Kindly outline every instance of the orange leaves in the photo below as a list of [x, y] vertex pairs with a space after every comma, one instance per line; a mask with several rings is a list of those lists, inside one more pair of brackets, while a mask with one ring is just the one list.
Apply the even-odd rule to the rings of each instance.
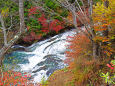
[[107, 42], [111, 39], [105, 38], [101, 41], [103, 42]]
[[102, 24], [102, 27], [105, 27], [109, 25], [110, 24]]
[[97, 41], [104, 42], [108, 42], [110, 39], [106, 37], [98, 36], [97, 36], [92, 40]]
[[22, 73], [18, 72], [10, 71], [4, 71], [6, 72], [2, 72], [0, 75], [0, 86], [11, 86], [9, 85], [16, 86], [14, 85], [18, 86], [16, 85], [21, 86], [21, 85], [28, 86], [26, 85], [27, 83], [28, 81], [29, 83], [28, 77], [30, 77], [30, 75], [28, 76], [29, 75], [24, 75], [23, 77]]
[[[109, 23], [105, 23], [99, 22], [103, 24], [99, 25], [101, 24], [95, 25], [94, 26], [94, 30], [97, 31], [102, 31], [107, 30], [109, 25], [111, 25]], [[106, 21], [105, 20], [105, 22], [106, 22]]]
[[72, 17], [72, 13], [69, 12], [68, 17], [67, 15], [67, 19], [70, 21], [73, 21]]
[[67, 51], [65, 52], [67, 57], [66, 62], [68, 61], [69, 64], [69, 61], [71, 65], [71, 62], [75, 60], [79, 57], [85, 55], [86, 51], [87, 52], [89, 51], [86, 49], [90, 48], [88, 46], [90, 43], [90, 41], [84, 34], [80, 33], [78, 34], [77, 34], [73, 37], [69, 38], [68, 41], [70, 44], [68, 47], [68, 49], [71, 51]]
[[95, 31], [103, 31], [108, 29], [106, 28], [96, 28], [99, 26], [96, 26], [94, 27]]
[[105, 55], [109, 56], [109, 58], [112, 54], [113, 53], [115, 52], [115, 51], [112, 47], [108, 46], [102, 46], [102, 47], [104, 51], [103, 51]]
[[112, 44], [115, 42], [110, 41], [114, 39], [114, 33], [115, 25], [114, 27], [115, 23], [115, 10], [114, 6], [115, 4], [115, 0], [108, 0], [109, 2], [109, 7], [105, 7], [104, 1], [103, 3], [98, 3], [94, 6], [95, 8], [93, 10], [92, 18], [95, 25], [94, 24], [94, 29], [96, 33], [96, 37], [92, 39], [96, 42], [98, 42], [98, 45], [99, 43], [102, 51], [100, 52], [103, 53], [104, 57], [106, 57], [104, 56], [110, 57], [113, 52], [113, 49]]
[[106, 53], [108, 57], [109, 56], [110, 57], [112, 53], [107, 51], [104, 51], [105, 55]]

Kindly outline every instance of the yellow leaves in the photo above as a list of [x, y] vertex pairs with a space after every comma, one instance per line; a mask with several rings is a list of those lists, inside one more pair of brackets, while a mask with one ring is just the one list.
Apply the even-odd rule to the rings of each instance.
[[[73, 23], [72, 13], [70, 11], [67, 17], [67, 18], [71, 23], [72, 21]], [[70, 23], [70, 24], [67, 25], [72, 26], [72, 24]]]
[[97, 41], [102, 41], [103, 39], [104, 38], [100, 36], [97, 36], [92, 40]]
[[3, 17], [7, 17], [8, 16], [9, 8], [4, 8], [6, 9], [2, 9], [1, 13]]
[[111, 10], [110, 9], [105, 7], [104, 4], [98, 3], [97, 3], [95, 7], [94, 5], [94, 10], [93, 10], [95, 14], [99, 15], [103, 15], [102, 14], [106, 16], [107, 15], [109, 14]]
[[110, 57], [113, 51], [114, 53], [115, 51], [112, 47], [106, 46], [102, 46], [103, 50], [104, 48], [104, 53], [108, 55], [106, 56], [109, 56]]
[[102, 42], [106, 42], [110, 40], [111, 39], [105, 38], [102, 40]]
[[104, 52], [104, 53], [108, 54], [106, 55], [110, 57], [112, 53], [107, 51], [105, 51]]
[[[109, 16], [112, 12], [111, 7], [112, 9], [111, 5], [111, 3], [107, 9], [104, 5], [104, 3], [99, 3], [99, 2], [94, 6], [92, 7], [94, 7], [93, 11], [93, 15], [92, 15], [94, 23], [97, 19], [99, 21], [103, 19], [104, 18], [108, 18]], [[115, 2], [115, 1], [111, 1], [114, 2]]]
[[108, 26], [110, 24], [102, 24], [102, 27]]
[[99, 22], [103, 24], [100, 24], [94, 25], [94, 30], [97, 31], [102, 31], [107, 30], [107, 27], [111, 24], [107, 23], [103, 23], [101, 22]]
[[94, 6], [92, 7], [94, 7], [92, 16], [94, 24], [96, 24], [94, 26], [94, 30], [97, 31], [103, 31], [109, 28], [107, 27], [109, 26], [114, 27], [115, 21], [115, 17], [114, 19], [115, 13], [115, 0], [108, 0], [109, 2], [109, 7], [108, 8], [104, 6], [104, 0], [103, 3], [99, 3], [99, 2]]
[[109, 5], [110, 8], [115, 8], [115, 0], [108, 0], [109, 2], [110, 7]]
[[96, 32], [97, 31], [103, 31], [108, 29], [105, 28], [100, 28], [102, 29], [98, 28], [94, 28]]
[[69, 12], [68, 17], [67, 15], [67, 19], [70, 21], [73, 21], [72, 15], [73, 14]]
[[105, 42], [110, 41], [110, 39], [106, 37], [97, 36], [92, 40], [97, 41]]

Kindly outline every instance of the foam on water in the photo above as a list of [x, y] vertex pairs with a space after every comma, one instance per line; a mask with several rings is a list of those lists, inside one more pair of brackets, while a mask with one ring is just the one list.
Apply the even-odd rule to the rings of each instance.
[[[51, 54], [56, 54], [59, 58], [63, 60], [65, 59], [65, 55], [64, 53], [66, 49], [65, 45], [69, 44], [66, 42], [67, 36], [71, 36], [75, 34], [76, 33], [72, 30], [73, 31], [69, 31], [62, 34], [60, 34], [46, 40], [36, 43], [35, 43], [27, 48], [29, 50], [30, 48], [31, 52], [20, 52], [23, 53], [28, 54], [32, 54], [35, 56], [28, 57], [28, 59], [29, 63], [23, 64], [19, 64], [21, 68], [22, 71], [31, 72], [36, 65], [42, 61], [46, 60], [44, 58], [44, 57]], [[47, 79], [48, 77], [46, 74], [47, 70], [40, 70], [38, 73], [37, 71], [34, 77], [34, 81], [36, 82], [40, 82], [43, 77]], [[65, 63], [60, 63], [60, 66], [63, 66], [64, 64]], [[33, 75], [35, 74], [33, 73], [32, 73]], [[59, 67], [62, 68], [64, 67]], [[52, 39], [54, 40], [51, 40]]]

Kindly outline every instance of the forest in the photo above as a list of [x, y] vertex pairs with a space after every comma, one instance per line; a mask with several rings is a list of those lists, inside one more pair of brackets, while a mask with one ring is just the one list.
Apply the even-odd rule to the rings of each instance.
[[115, 86], [115, 0], [0, 0], [0, 86]]

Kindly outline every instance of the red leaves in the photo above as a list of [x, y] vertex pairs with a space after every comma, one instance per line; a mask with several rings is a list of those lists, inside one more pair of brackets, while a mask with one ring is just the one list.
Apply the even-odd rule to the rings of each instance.
[[38, 40], [43, 36], [40, 34], [35, 36], [35, 40]]
[[42, 14], [42, 15], [39, 19], [38, 17], [38, 21], [42, 23], [42, 24], [46, 23], [46, 20], [48, 19], [46, 19], [44, 14]]
[[56, 19], [54, 20], [50, 23], [49, 28], [57, 33], [62, 29], [63, 29], [63, 27], [60, 23], [59, 20]]
[[64, 28], [60, 25], [58, 25], [54, 28], [52, 29], [57, 33], [62, 29]]
[[38, 21], [42, 24], [42, 32], [46, 33], [46, 35], [49, 31], [50, 33], [50, 29], [52, 32], [52, 30], [56, 32], [57, 34], [62, 28], [63, 30], [63, 28], [60, 22], [58, 22], [60, 21], [56, 19], [52, 21], [49, 23], [47, 21], [47, 19], [46, 19], [44, 14], [42, 14], [42, 15], [39, 19], [38, 17]]
[[32, 38], [33, 37], [34, 39], [35, 35], [35, 32], [32, 31], [30, 34]]
[[[55, 19], [50, 22], [47, 22], [47, 18], [46, 20], [45, 15], [46, 14], [42, 13], [41, 17], [38, 18], [38, 20], [42, 25], [42, 32], [47, 33], [51, 31], [49, 30], [53, 31], [52, 30], [56, 32], [56, 33], [60, 31], [62, 29], [63, 29], [62, 25], [59, 20]], [[29, 15], [35, 14], [39, 13], [37, 11], [37, 9], [41, 7], [31, 7], [31, 9], [29, 9]], [[28, 27], [27, 29], [29, 29]]]
[[49, 31], [49, 29], [47, 28], [42, 28], [42, 32], [43, 32], [47, 34]]
[[3, 82], [0, 82], [0, 86], [3, 86]]
[[41, 34], [37, 35], [36, 36], [35, 32], [31, 31], [33, 32], [29, 33], [31, 34], [24, 37], [23, 38], [24, 41], [26, 42], [30, 42], [34, 40], [38, 40], [43, 36]]
[[23, 37], [23, 39], [25, 42], [29, 42], [33, 41], [33, 39], [30, 35], [26, 35], [28, 36]]
[[41, 22], [43, 28], [48, 28], [48, 23], [46, 22]]
[[[40, 31], [37, 31], [38, 29], [35, 30], [35, 28], [33, 32], [32, 28], [33, 29], [32, 27], [31, 30], [30, 34], [25, 36], [24, 38], [23, 36], [23, 40], [26, 42], [31, 42], [31, 41], [40, 39], [44, 33], [46, 34], [52, 31], [55, 31], [57, 34], [62, 28], [63, 30], [63, 27], [60, 21], [56, 19], [52, 20], [53, 21], [48, 22], [45, 14], [42, 12], [42, 14], [39, 14], [42, 16], [38, 18], [38, 22], [42, 25], [42, 29], [41, 27]], [[42, 11], [38, 10], [40, 7], [31, 7], [28, 12], [29, 14], [27, 15], [32, 16], [30, 15], [35, 16], [32, 14], [37, 14]], [[32, 26], [27, 26], [27, 30], [30, 30], [30, 27]], [[38, 35], [39, 32], [43, 32], [42, 34], [40, 33], [40, 35]]]
[[[15, 85], [18, 86], [23, 86], [21, 85], [27, 86], [27, 83], [29, 83], [28, 77], [32, 77], [31, 76], [27, 74], [25, 75], [23, 75], [23, 74], [19, 72], [9, 71], [4, 71], [6, 72], [2, 72], [0, 75], [0, 86], [12, 86], [10, 85], [15, 86]], [[32, 86], [33, 86], [33, 85], [32, 84]]]
[[111, 64], [107, 64], [108, 67], [113, 70], [114, 69], [114, 65], [113, 64], [109, 65]]
[[38, 14], [37, 9], [41, 8], [39, 7], [31, 7], [28, 11], [29, 15], [28, 13], [29, 16], [33, 14]]
[[30, 27], [28, 25], [27, 27], [27, 31], [29, 31]]

